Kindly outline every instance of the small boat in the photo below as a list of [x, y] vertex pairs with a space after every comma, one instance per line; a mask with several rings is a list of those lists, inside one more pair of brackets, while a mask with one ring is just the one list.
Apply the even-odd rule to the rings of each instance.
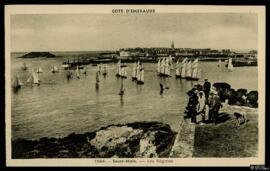
[[58, 73], [59, 71], [57, 67], [58, 66], [53, 66], [53, 68], [51, 70], [52, 73]]
[[17, 76], [16, 76], [14, 80], [13, 79], [12, 87], [15, 91], [16, 90], [20, 89], [23, 84], [22, 83]]
[[120, 77], [121, 75], [121, 60], [119, 60], [116, 67], [116, 77]]
[[232, 62], [232, 58], [229, 58], [228, 63], [228, 69], [231, 73], [232, 72], [234, 68]]
[[23, 62], [22, 70], [27, 70], [29, 68], [27, 67], [25, 62]]
[[77, 79], [80, 79], [80, 73], [78, 65], [77, 64], [76, 75]]
[[139, 76], [137, 79], [137, 84], [144, 84], [144, 69], [142, 69], [144, 68], [140, 69]]
[[220, 59], [218, 62], [218, 65], [216, 66], [221, 67], [221, 63], [222, 63]]
[[32, 73], [28, 79], [27, 82], [28, 84], [29, 82], [32, 86], [37, 85], [39, 86], [40, 84], [40, 80], [37, 73], [33, 71], [32, 72]]
[[43, 73], [43, 71], [41, 67], [39, 67], [36, 72], [37, 73]]
[[98, 67], [98, 72], [101, 73], [102, 68], [102, 64], [99, 64]]
[[124, 90], [125, 92], [124, 86], [124, 82], [123, 84], [124, 80], [122, 79], [121, 78], [121, 83], [119, 95], [121, 96], [124, 95]]
[[85, 66], [83, 73], [83, 74], [87, 75], [87, 68]]
[[132, 81], [133, 81], [137, 80], [136, 76], [137, 70], [137, 66], [136, 61], [133, 65], [132, 77]]
[[66, 73], [66, 78], [69, 80], [72, 76], [73, 75], [72, 71], [68, 70]]
[[99, 76], [99, 72], [96, 72], [96, 84], [99, 84], [100, 81]]
[[106, 76], [108, 73], [107, 69], [107, 65], [105, 63], [103, 66], [103, 76]]

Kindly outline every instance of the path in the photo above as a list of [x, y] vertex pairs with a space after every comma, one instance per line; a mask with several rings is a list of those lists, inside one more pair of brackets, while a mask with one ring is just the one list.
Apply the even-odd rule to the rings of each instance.
[[183, 120], [180, 124], [180, 128], [176, 138], [170, 154], [170, 157], [175, 158], [183, 158], [192, 157], [193, 153], [194, 143], [195, 125], [193, 125], [189, 124], [190, 120], [188, 118], [187, 120]]

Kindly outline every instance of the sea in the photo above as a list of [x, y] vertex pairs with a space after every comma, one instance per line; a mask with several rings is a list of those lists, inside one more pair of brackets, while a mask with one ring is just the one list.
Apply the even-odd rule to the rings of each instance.
[[[16, 58], [26, 53], [11, 53], [11, 78], [17, 76], [24, 84], [18, 92], [11, 92], [11, 116], [12, 138], [13, 140], [21, 138], [35, 140], [44, 137], [53, 137], [57, 138], [64, 137], [72, 133], [82, 133], [95, 131], [102, 127], [113, 124], [122, 124], [139, 121], [156, 121], [168, 124], [174, 131], [178, 131], [182, 120], [188, 99], [187, 92], [196, 84], [203, 84], [206, 77], [212, 84], [216, 82], [227, 82], [235, 89], [244, 88], [249, 91], [258, 89], [258, 67], [235, 67], [233, 72], [229, 72], [225, 66], [218, 67], [218, 62], [199, 62], [199, 67], [202, 72], [200, 81], [191, 81], [176, 79], [174, 70], [171, 71], [172, 77], [168, 78], [162, 78], [158, 77], [156, 71], [157, 67], [155, 63], [142, 63], [145, 70], [145, 83], [142, 85], [138, 85], [131, 80], [132, 70], [132, 64], [127, 64], [128, 78], [123, 81], [125, 93], [122, 97], [118, 95], [121, 84], [121, 79], [116, 79], [116, 63], [108, 63], [108, 74], [105, 78], [101, 73], [100, 78], [99, 89], [96, 88], [96, 73], [98, 70], [97, 66], [87, 65], [87, 75], [81, 74], [79, 80], [75, 76], [69, 80], [66, 79], [66, 71], [61, 68], [62, 62], [84, 53], [82, 52], [63, 52], [59, 53], [62, 57], [52, 58], [34, 58], [30, 59]], [[40, 66], [44, 72], [39, 74], [41, 85], [32, 87], [26, 83], [32, 69]], [[49, 70], [55, 65], [60, 68], [60, 72], [54, 74]], [[160, 94], [160, 82], [167, 88]], [[29, 69], [23, 72], [22, 68], [24, 61]]]

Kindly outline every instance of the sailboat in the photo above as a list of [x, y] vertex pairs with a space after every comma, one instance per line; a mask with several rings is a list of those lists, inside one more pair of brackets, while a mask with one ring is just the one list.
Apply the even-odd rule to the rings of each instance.
[[126, 79], [127, 77], [127, 67], [125, 66], [121, 66], [121, 78], [122, 78]]
[[77, 64], [76, 75], [79, 80], [80, 78], [80, 74], [78, 65]]
[[23, 62], [22, 70], [27, 70], [28, 67], [27, 67], [25, 62]]
[[124, 86], [123, 79], [121, 79], [120, 91], [119, 94], [120, 96], [124, 95], [124, 90], [125, 92]]
[[84, 69], [83, 74], [87, 75], [87, 67], [84, 67]]
[[185, 58], [182, 62], [181, 69], [180, 78], [186, 78], [186, 72], [187, 62], [187, 58]]
[[157, 73], [160, 74], [161, 70], [160, 66], [161, 68], [161, 62], [159, 58], [157, 65]]
[[[57, 66], [53, 66], [53, 68], [51, 70], [52, 73], [56, 73], [60, 71], [58, 70]], [[77, 67], [78, 67], [78, 66], [77, 65]]]
[[170, 59], [168, 58], [166, 59], [165, 68], [165, 75], [166, 77], [170, 76]]
[[218, 62], [218, 67], [221, 67], [221, 63], [222, 63], [220, 59]]
[[139, 72], [139, 75], [137, 80], [137, 84], [144, 84], [144, 70], [142, 67]]
[[169, 57], [169, 63], [170, 69], [174, 69], [173, 62], [171, 55]]
[[41, 67], [39, 67], [36, 72], [37, 73], [43, 73], [43, 71]]
[[98, 67], [98, 72], [101, 73], [102, 65], [103, 64], [99, 64]]
[[73, 73], [71, 73], [73, 72], [68, 69], [66, 73], [66, 78], [69, 80], [72, 76]]
[[136, 61], [133, 65], [132, 77], [132, 81], [136, 80], [137, 78], [136, 77], [137, 69], [136, 71], [137, 68]]
[[13, 79], [12, 87], [15, 91], [16, 90], [20, 89], [23, 84], [22, 83], [17, 76], [16, 76], [14, 80]]
[[191, 59], [187, 64], [186, 78], [187, 80], [191, 79], [192, 73], [192, 66]]
[[121, 69], [121, 60], [119, 60], [117, 64], [116, 71], [116, 77], [120, 77]]
[[233, 71], [234, 68], [232, 62], [232, 58], [229, 58], [228, 63], [228, 69], [229, 71]]
[[194, 60], [192, 64], [192, 75], [190, 79], [193, 80], [199, 81], [197, 80], [199, 80], [198, 75], [198, 58]]
[[40, 80], [37, 73], [33, 71], [32, 72], [30, 76], [27, 81], [28, 84], [29, 82], [32, 86], [37, 85], [39, 86], [40, 84]]
[[100, 81], [99, 76], [99, 72], [96, 72], [96, 84], [99, 84]]
[[107, 71], [107, 65], [105, 63], [103, 66], [103, 76], [106, 76], [108, 72]]

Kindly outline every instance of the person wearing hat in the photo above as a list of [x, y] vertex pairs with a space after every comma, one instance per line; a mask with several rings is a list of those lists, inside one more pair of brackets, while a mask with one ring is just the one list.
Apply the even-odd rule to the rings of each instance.
[[218, 114], [219, 110], [221, 106], [221, 102], [217, 92], [218, 91], [212, 90], [210, 92], [209, 101], [208, 99], [209, 107], [209, 119], [210, 121], [215, 123], [216, 124], [217, 124]]
[[211, 84], [206, 77], [204, 84], [203, 85], [203, 89], [205, 96], [206, 99], [208, 99], [210, 90], [211, 88]]

